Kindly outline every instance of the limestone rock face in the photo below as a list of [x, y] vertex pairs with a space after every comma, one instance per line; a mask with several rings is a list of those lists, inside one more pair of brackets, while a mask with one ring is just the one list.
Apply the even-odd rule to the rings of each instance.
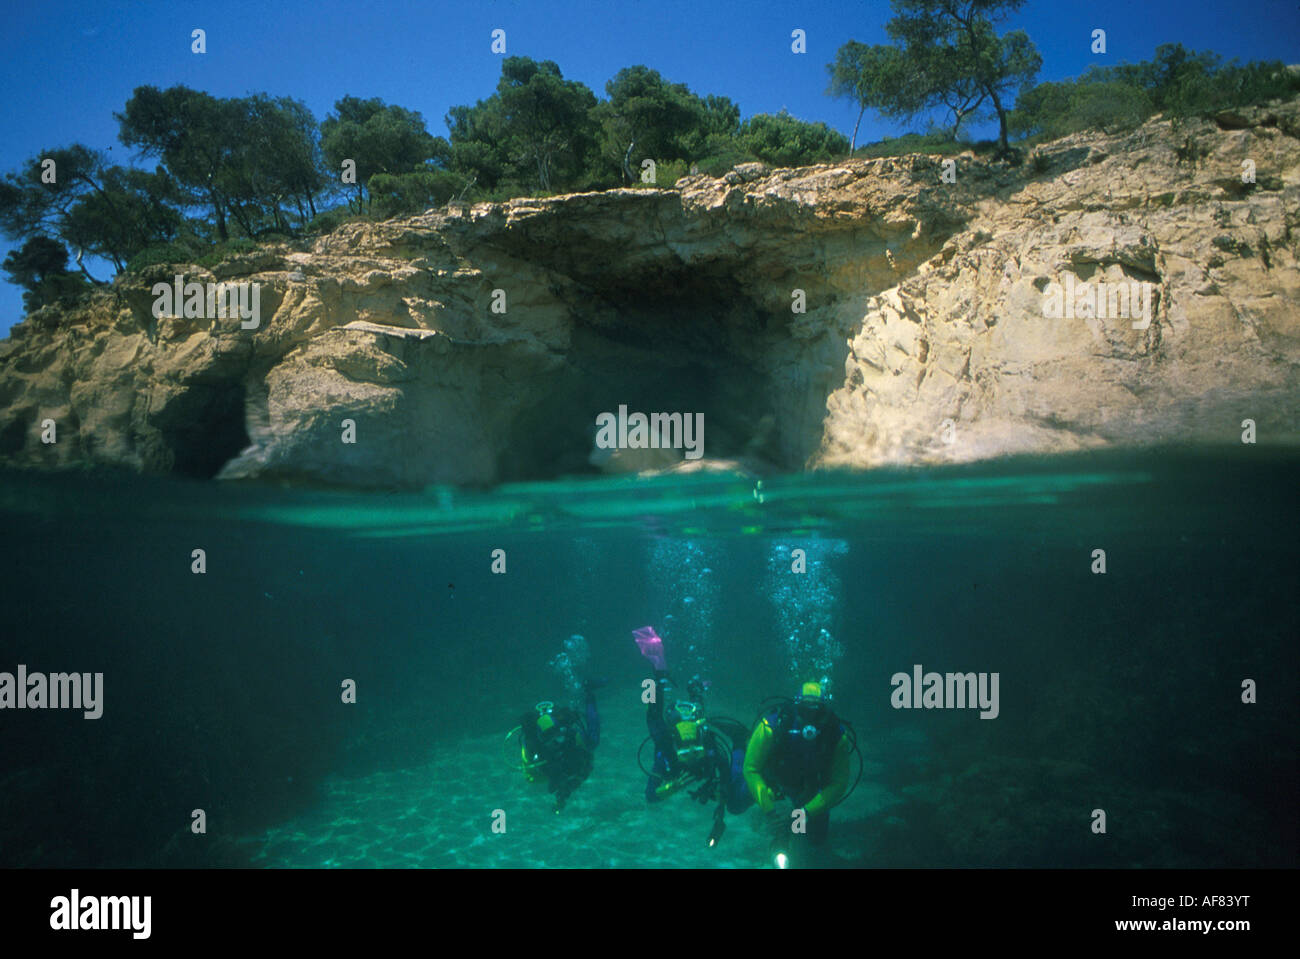
[[[1297, 263], [1300, 217], [1300, 148], [1294, 103], [1286, 111], [1251, 110], [1243, 128], [1216, 129], [1208, 124], [1177, 136], [1166, 123], [1150, 123], [1127, 137], [1075, 136], [1043, 147], [1038, 178], [978, 202], [978, 215], [912, 276], [873, 297], [850, 344], [843, 385], [831, 395], [818, 465], [854, 465], [974, 460], [1007, 453], [1067, 450], [1094, 446], [1240, 442], [1243, 420], [1255, 421], [1259, 442], [1296, 444], [1300, 390], [1300, 274]], [[1057, 287], [1150, 284], [1150, 317], [1046, 316], [1045, 294], [1053, 282]], [[1256, 183], [1242, 183], [1245, 160], [1255, 162]]]
[[[406, 219], [346, 225], [328, 236], [230, 257], [211, 270], [183, 263], [127, 275], [74, 306], [40, 309], [0, 342], [0, 464], [50, 468], [108, 464], [148, 472], [370, 486], [494, 483], [611, 468], [679, 468], [678, 451], [592, 455], [597, 414], [618, 411], [704, 413], [704, 460], [786, 469], [973, 460], [1007, 453], [1186, 442], [1237, 442], [1245, 419], [1255, 421], [1259, 442], [1295, 444], [1300, 379], [1300, 141], [1300, 101], [1175, 127], [1159, 118], [1124, 136], [1078, 135], [1048, 144], [1019, 166], [974, 158], [903, 157], [777, 170], [746, 163], [720, 178], [688, 175], [670, 189], [630, 189], [449, 208]], [[259, 284], [261, 313], [256, 329], [243, 329], [239, 319], [155, 316], [153, 287], [183, 280]], [[1080, 297], [1054, 311], [1052, 291], [1121, 290], [1134, 308], [1122, 316], [1094, 316]], [[1246, 160], [1254, 163], [1255, 182], [1242, 182]], [[58, 441], [41, 441], [50, 420]]]

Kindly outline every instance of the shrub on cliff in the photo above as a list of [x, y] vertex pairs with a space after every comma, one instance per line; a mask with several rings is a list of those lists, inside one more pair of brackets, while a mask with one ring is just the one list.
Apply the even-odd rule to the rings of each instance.
[[1055, 137], [1086, 129], [1114, 132], [1132, 127], [1158, 112], [1173, 118], [1207, 115], [1226, 109], [1261, 104], [1274, 99], [1288, 99], [1300, 93], [1300, 76], [1279, 62], [1223, 63], [1219, 55], [1206, 51], [1193, 53], [1179, 44], [1161, 44], [1151, 60], [1108, 67], [1093, 67], [1076, 79], [1039, 84], [1021, 95], [1008, 122], [1017, 135]]
[[197, 255], [193, 248], [185, 244], [176, 243], [150, 245], [132, 257], [125, 266], [126, 272], [139, 272], [151, 266], [162, 264], [191, 263], [197, 259]]
[[[217, 245], [215, 249], [201, 255], [193, 262], [197, 265], [210, 269], [216, 266], [231, 256], [256, 252], [259, 248], [259, 242], [246, 238], [237, 238]], [[284, 237], [268, 237], [264, 240], [285, 239]]]
[[919, 153], [945, 155], [953, 155], [972, 150], [978, 154], [992, 152], [997, 146], [996, 141], [971, 141], [955, 139], [946, 131], [931, 130], [925, 133], [908, 133], [901, 136], [888, 138], [858, 148], [854, 155], [861, 158], [871, 158], [901, 156]]
[[1045, 138], [1056, 138], [1087, 129], [1115, 132], [1135, 127], [1155, 111], [1150, 96], [1142, 89], [1123, 81], [1109, 80], [1098, 82], [1076, 82], [1042, 83], [1022, 94], [1009, 118], [1009, 128], [1013, 134], [1023, 137], [1041, 134]]
[[[259, 249], [259, 242], [248, 238], [235, 238], [223, 243], [211, 244], [192, 238], [187, 241], [153, 245], [138, 253], [126, 266], [127, 272], [140, 272], [157, 265], [195, 265], [212, 268], [231, 256], [254, 252]], [[286, 237], [268, 235], [261, 239], [268, 241], [274, 239], [287, 239]]]
[[646, 185], [658, 188], [671, 188], [676, 184], [677, 180], [689, 172], [689, 167], [685, 160], [670, 160], [656, 164], [655, 177], [655, 183]]
[[389, 174], [376, 174], [368, 181], [373, 213], [381, 218], [410, 214], [417, 214], [434, 207], [440, 206], [464, 190], [468, 183], [468, 177], [446, 170], [431, 169], [395, 175]]
[[811, 123], [800, 120], [783, 111], [778, 114], [759, 114], [749, 118], [741, 126], [736, 142], [739, 147], [761, 160], [777, 166], [800, 166], [832, 160], [848, 152], [849, 139], [821, 122]]
[[47, 237], [37, 236], [30, 239], [19, 249], [11, 251], [0, 266], [12, 282], [24, 289], [23, 304], [25, 312], [31, 313], [44, 306], [83, 293], [93, 287], [81, 274], [67, 270], [68, 251], [62, 244]]
[[331, 233], [340, 226], [348, 222], [372, 219], [368, 215], [356, 213], [346, 205], [327, 210], [319, 214], [310, 221], [304, 229], [305, 233], [309, 235], [322, 235]]
[[1275, 99], [1288, 99], [1300, 93], [1300, 73], [1290, 70], [1279, 61], [1258, 61], [1240, 65], [1234, 61], [1211, 72], [1194, 74], [1184, 78], [1166, 97], [1167, 113], [1177, 116], [1208, 115], [1225, 109], [1262, 104]]

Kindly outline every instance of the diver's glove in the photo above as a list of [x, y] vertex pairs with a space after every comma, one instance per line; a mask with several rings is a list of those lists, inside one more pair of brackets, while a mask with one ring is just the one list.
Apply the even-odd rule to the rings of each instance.
[[764, 813], [768, 813], [774, 810], [777, 796], [775, 792], [770, 786], [765, 783], [760, 783], [754, 791], [756, 802], [760, 810]]

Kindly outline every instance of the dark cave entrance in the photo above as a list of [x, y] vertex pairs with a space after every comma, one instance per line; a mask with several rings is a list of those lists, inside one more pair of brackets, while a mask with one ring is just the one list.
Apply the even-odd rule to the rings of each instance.
[[786, 336], [783, 319], [763, 310], [734, 276], [734, 263], [718, 263], [713, 270], [699, 266], [655, 269], [619, 279], [617, 270], [608, 271], [598, 290], [585, 287], [565, 292], [574, 307], [575, 327], [566, 365], [548, 384], [546, 399], [516, 422], [511, 440], [500, 462], [500, 479], [506, 482], [538, 478], [537, 464], [545, 463], [547, 476], [594, 474], [603, 471], [591, 461], [598, 413], [628, 412], [702, 414], [704, 459], [745, 459], [786, 469], [801, 466], [784, 461], [776, 434], [776, 394], [765, 364], [766, 345], [775, 337]]
[[245, 420], [245, 387], [237, 382], [218, 385], [194, 386], [167, 406], [166, 414], [154, 422], [172, 456], [172, 472], [178, 475], [200, 479], [212, 479], [227, 462], [239, 454], [250, 443]]

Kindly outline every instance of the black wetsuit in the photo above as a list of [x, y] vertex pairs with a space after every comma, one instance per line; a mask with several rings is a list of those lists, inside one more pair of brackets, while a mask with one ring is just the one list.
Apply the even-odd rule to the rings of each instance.
[[[660, 786], [685, 774], [690, 781], [706, 788], [705, 797], [724, 803], [727, 811], [735, 814], [745, 811], [753, 802], [743, 778], [742, 769], [748, 731], [738, 725], [735, 731], [738, 735], [729, 751], [721, 738], [707, 728], [701, 737], [702, 754], [689, 763], [683, 762], [678, 756], [678, 737], [665, 719], [662, 698], [657, 695], [647, 708], [647, 726], [656, 750], [645, 792], [646, 800], [652, 804], [668, 797], [657, 792]], [[663, 691], [666, 674], [657, 670], [655, 676], [658, 690]]]
[[534, 711], [524, 715], [520, 723], [525, 751], [529, 757], [536, 757], [543, 762], [539, 768], [546, 780], [549, 791], [556, 794], [557, 810], [591, 773], [595, 749], [599, 742], [599, 718], [594, 698], [589, 691], [586, 696], [584, 716], [568, 706], [556, 707], [549, 714], [555, 725], [544, 732], [538, 728], [539, 715]]

